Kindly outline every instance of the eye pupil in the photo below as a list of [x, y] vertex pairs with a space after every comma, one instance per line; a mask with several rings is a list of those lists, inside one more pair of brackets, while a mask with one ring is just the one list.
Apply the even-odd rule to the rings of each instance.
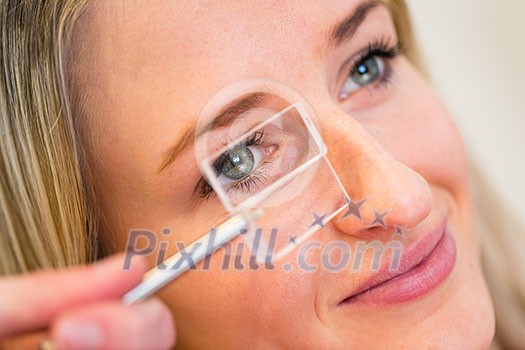
[[376, 57], [372, 57], [367, 59], [358, 65], [355, 70], [352, 74], [352, 80], [360, 86], [364, 86], [369, 84], [375, 81], [379, 77], [380, 73], [380, 67]]
[[236, 166], [238, 166], [239, 165], [241, 161], [241, 157], [239, 155], [235, 155], [231, 157], [231, 163]]
[[234, 180], [238, 180], [243, 178], [249, 175], [253, 169], [254, 165], [254, 155], [246, 145], [240, 145], [229, 151], [228, 157], [224, 163], [220, 172], [229, 178]]

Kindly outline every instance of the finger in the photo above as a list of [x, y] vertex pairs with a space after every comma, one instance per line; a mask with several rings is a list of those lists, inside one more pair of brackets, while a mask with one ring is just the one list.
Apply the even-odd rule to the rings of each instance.
[[129, 306], [124, 305], [119, 302], [105, 302], [83, 306], [65, 313], [53, 325], [51, 331], [53, 343], [60, 349], [82, 350], [93, 349], [169, 349], [175, 345], [175, 327], [172, 315], [166, 306], [154, 297], [147, 301]]
[[30, 350], [38, 349], [41, 343], [48, 338], [48, 332], [40, 331], [36, 332], [2, 339], [0, 339], [0, 349], [16, 349], [20, 350], [27, 349], [32, 349]]
[[139, 282], [147, 269], [146, 259], [135, 259], [129, 270], [122, 271], [123, 255], [118, 255], [91, 266], [86, 266], [60, 271], [44, 271], [26, 275], [10, 277], [0, 279], [0, 288], [2, 295], [0, 302], [0, 338], [22, 331], [32, 330], [45, 327], [57, 314], [70, 307], [103, 299], [119, 297]]

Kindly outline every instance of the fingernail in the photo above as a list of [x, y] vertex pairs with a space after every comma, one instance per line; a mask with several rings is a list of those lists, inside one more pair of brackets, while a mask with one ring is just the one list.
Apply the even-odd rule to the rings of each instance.
[[59, 348], [92, 350], [100, 348], [103, 342], [103, 335], [101, 329], [96, 324], [88, 322], [71, 322], [60, 325], [57, 331], [57, 341], [60, 345]]

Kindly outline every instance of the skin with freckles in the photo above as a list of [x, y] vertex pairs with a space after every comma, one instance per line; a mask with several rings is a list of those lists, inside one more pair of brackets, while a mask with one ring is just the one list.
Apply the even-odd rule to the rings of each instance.
[[[494, 330], [493, 308], [480, 270], [464, 146], [455, 124], [426, 81], [402, 52], [393, 56], [398, 38], [388, 8], [381, 4], [371, 7], [352, 37], [330, 46], [327, 39], [333, 27], [353, 14], [364, 2], [357, 0], [331, 2], [307, 1], [268, 2], [264, 1], [125, 1], [94, 1], [79, 23], [72, 57], [75, 88], [86, 97], [84, 140], [96, 176], [98, 202], [105, 217], [104, 243], [110, 251], [124, 250], [129, 229], [148, 228], [164, 241], [182, 240], [188, 244], [227, 216], [215, 195], [206, 200], [194, 196], [195, 187], [201, 178], [191, 141], [172, 162], [159, 172], [168, 151], [191, 132], [206, 104], [223, 88], [237, 82], [264, 79], [279, 82], [298, 91], [316, 112], [318, 125], [329, 151], [327, 155], [352, 200], [367, 199], [361, 208], [362, 222], [353, 217], [331, 223], [311, 237], [324, 245], [339, 239], [355, 249], [358, 242], [391, 242], [396, 226], [405, 228], [403, 237], [397, 237], [406, 252], [426, 240], [435, 228], [445, 223], [457, 250], [452, 270], [438, 286], [411, 300], [385, 304], [378, 300], [342, 302], [377, 273], [371, 267], [373, 256], [365, 253], [360, 270], [344, 269], [336, 273], [320, 268], [308, 273], [297, 268], [297, 249], [276, 264], [275, 269], [189, 271], [157, 294], [171, 309], [176, 319], [177, 347], [206, 348], [392, 348], [475, 349], [488, 347]], [[373, 210], [387, 213], [387, 227], [367, 227], [374, 218]], [[306, 258], [311, 264], [321, 261], [322, 249], [310, 249]], [[378, 70], [378, 75], [366, 81], [359, 69]], [[219, 250], [212, 258], [212, 266], [220, 266], [225, 251]], [[171, 235], [161, 235], [162, 228], [170, 228]], [[282, 268], [284, 263], [292, 264], [289, 272]], [[91, 64], [77, 64], [84, 59]]]

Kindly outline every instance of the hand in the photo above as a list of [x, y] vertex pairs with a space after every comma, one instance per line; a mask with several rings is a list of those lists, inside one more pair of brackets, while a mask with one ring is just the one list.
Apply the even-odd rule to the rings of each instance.
[[50, 339], [52, 344], [58, 349], [168, 349], [175, 345], [175, 328], [173, 318], [167, 307], [157, 299], [153, 298], [141, 303], [129, 306], [123, 305], [119, 298], [139, 282], [147, 268], [145, 260], [135, 259], [129, 271], [121, 270], [123, 257], [119, 255], [108, 259], [94, 265], [59, 271], [45, 271], [24, 275], [0, 278], [0, 348], [38, 348], [38, 344], [44, 339]]

